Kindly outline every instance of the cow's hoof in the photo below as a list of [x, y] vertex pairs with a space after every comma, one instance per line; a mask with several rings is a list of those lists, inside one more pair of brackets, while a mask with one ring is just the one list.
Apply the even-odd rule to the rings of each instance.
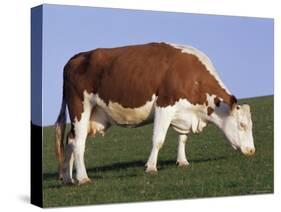
[[65, 175], [66, 175], [63, 169], [59, 167], [58, 169], [58, 173], [57, 178], [62, 181], [63, 181]]
[[59, 172], [57, 177], [59, 180], [64, 181], [64, 173], [63, 172]]
[[153, 167], [147, 167], [145, 172], [152, 175], [156, 175], [157, 173], [157, 168]]
[[63, 184], [69, 186], [75, 185], [75, 181], [72, 179], [63, 179]]
[[78, 185], [89, 184], [92, 182], [90, 178], [83, 178], [82, 180], [78, 180], [78, 184], [77, 182]]
[[63, 175], [59, 174], [57, 177], [57, 179], [63, 181]]
[[179, 167], [183, 167], [184, 168], [189, 166], [189, 162], [187, 161], [177, 161], [176, 163]]

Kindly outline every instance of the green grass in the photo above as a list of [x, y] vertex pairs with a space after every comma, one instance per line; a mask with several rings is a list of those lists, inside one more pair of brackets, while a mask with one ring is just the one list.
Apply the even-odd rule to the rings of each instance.
[[144, 166], [151, 149], [152, 125], [134, 129], [128, 129], [117, 127], [110, 128], [104, 137], [88, 138], [86, 146], [85, 159], [88, 174], [94, 183], [80, 186], [64, 186], [57, 178], [57, 164], [54, 152], [54, 127], [44, 127], [43, 152], [43, 189], [44, 207], [50, 207], [108, 203], [145, 201], [224, 196], [269, 193], [273, 193], [273, 96], [269, 96], [239, 101], [251, 104], [254, 140], [257, 152], [254, 157], [248, 158], [233, 150], [220, 131], [211, 123], [200, 135], [193, 135], [189, 138], [186, 151], [190, 166], [186, 168], [180, 168], [176, 166], [177, 148], [177, 134], [170, 128], [164, 145], [159, 154], [158, 161], [158, 174], [154, 176], [144, 173]]

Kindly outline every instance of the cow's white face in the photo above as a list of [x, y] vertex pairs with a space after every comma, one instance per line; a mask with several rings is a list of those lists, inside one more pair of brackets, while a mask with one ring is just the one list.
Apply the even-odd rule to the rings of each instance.
[[233, 148], [236, 149], [240, 150], [244, 155], [249, 156], [253, 155], [255, 153], [255, 149], [254, 144], [252, 132], [252, 123], [250, 110], [250, 106], [248, 105], [234, 105], [230, 114], [225, 120], [223, 124], [223, 130], [226, 136], [230, 142]]

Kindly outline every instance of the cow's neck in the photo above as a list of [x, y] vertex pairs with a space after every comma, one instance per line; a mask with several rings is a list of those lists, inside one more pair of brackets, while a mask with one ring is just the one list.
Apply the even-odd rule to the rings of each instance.
[[221, 102], [220, 106], [215, 108], [213, 113], [207, 118], [208, 120], [216, 125], [221, 129], [223, 128], [223, 124], [225, 119], [229, 116], [230, 112], [230, 106], [228, 104], [222, 103]]

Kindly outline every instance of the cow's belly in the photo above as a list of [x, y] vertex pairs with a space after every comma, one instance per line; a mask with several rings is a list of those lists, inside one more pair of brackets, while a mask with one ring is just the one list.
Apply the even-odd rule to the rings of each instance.
[[149, 123], [153, 120], [154, 110], [154, 105], [156, 100], [156, 96], [154, 95], [153, 95], [151, 100], [146, 102], [147, 103], [142, 106], [137, 108], [128, 108], [124, 107], [118, 103], [109, 101], [109, 103], [107, 106], [105, 103], [97, 94], [94, 101], [96, 102], [96, 103], [98, 107], [102, 108], [102, 109], [107, 115], [110, 123], [113, 124], [121, 125], [130, 127], [131, 126], [137, 126], [142, 125], [145, 123]]

